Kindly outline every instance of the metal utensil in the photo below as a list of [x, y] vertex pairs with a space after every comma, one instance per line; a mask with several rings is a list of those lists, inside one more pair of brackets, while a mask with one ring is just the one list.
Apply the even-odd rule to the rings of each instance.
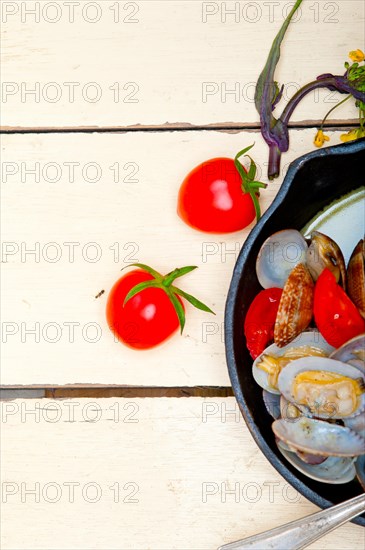
[[299, 550], [306, 547], [326, 534], [359, 515], [365, 511], [365, 493], [345, 502], [281, 526], [247, 538], [220, 547], [218, 550], [242, 550], [246, 549], [257, 550]]

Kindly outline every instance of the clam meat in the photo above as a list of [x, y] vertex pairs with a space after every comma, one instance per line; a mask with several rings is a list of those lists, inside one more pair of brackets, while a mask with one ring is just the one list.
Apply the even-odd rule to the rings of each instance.
[[256, 359], [253, 364], [253, 375], [257, 383], [265, 390], [272, 393], [280, 393], [277, 385], [278, 377], [282, 369], [292, 361], [301, 358], [311, 356], [328, 357], [334, 348], [328, 344], [320, 334], [316, 331], [308, 331], [303, 333], [297, 338], [289, 344], [281, 348], [274, 344], [270, 345], [264, 350], [263, 354]]
[[355, 416], [365, 410], [365, 378], [363, 373], [355, 367], [332, 359], [320, 357], [308, 357], [291, 362], [280, 374], [278, 380], [278, 389], [286, 399], [296, 405], [303, 413], [320, 418], [340, 419]]

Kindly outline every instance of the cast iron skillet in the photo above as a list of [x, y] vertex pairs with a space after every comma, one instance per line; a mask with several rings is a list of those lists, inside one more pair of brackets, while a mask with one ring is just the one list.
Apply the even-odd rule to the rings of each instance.
[[[249, 235], [236, 262], [227, 298], [225, 314], [225, 340], [227, 364], [234, 393], [248, 427], [261, 450], [269, 461], [288, 482], [303, 495], [322, 509], [360, 494], [361, 488], [357, 481], [342, 485], [332, 485], [318, 482], [307, 477], [291, 466], [277, 449], [271, 427], [272, 419], [267, 412], [262, 399], [262, 390], [254, 381], [251, 370], [252, 360], [247, 350], [243, 333], [244, 319], [251, 301], [261, 288], [256, 277], [255, 264], [260, 247], [267, 237], [280, 229], [293, 228], [300, 230], [310, 221], [313, 216], [334, 200], [364, 184], [365, 167], [365, 138], [360, 140], [315, 151], [301, 157], [291, 164], [278, 194], [271, 206]], [[365, 514], [356, 519], [355, 523], [365, 526]]]

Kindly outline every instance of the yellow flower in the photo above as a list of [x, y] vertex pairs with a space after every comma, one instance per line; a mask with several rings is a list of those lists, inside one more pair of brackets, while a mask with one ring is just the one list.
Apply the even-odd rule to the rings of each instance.
[[314, 140], [314, 145], [317, 147], [322, 147], [325, 141], [329, 141], [330, 140], [329, 136], [328, 136], [324, 134], [322, 129], [318, 129], [317, 133]]
[[355, 128], [347, 133], [340, 136], [341, 141], [346, 142], [352, 141], [358, 139], [362, 137], [365, 137], [365, 130], [361, 128]]
[[365, 60], [365, 56], [364, 52], [359, 49], [357, 49], [357, 50], [349, 52], [349, 58], [354, 62], [361, 62]]

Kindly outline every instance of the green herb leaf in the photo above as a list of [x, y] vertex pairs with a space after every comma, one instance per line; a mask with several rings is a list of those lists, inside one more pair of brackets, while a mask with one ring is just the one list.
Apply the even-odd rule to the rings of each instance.
[[256, 166], [256, 164], [252, 158], [248, 155], [246, 155], [250, 160], [250, 167], [247, 175], [249, 179], [253, 181], [255, 177], [257, 169]]
[[149, 288], [161, 288], [161, 284], [159, 281], [153, 280], [148, 280], [150, 281], [145, 281], [138, 284], [131, 289], [126, 296], [123, 305], [123, 308], [129, 300], [137, 294], [143, 290]]
[[258, 222], [261, 217], [261, 210], [258, 198], [254, 192], [251, 192], [250, 195], [252, 199], [254, 205], [256, 216]]
[[246, 188], [245, 187], [245, 183], [247, 179], [247, 174], [244, 168], [240, 162], [239, 160], [235, 160], [235, 166], [241, 178], [242, 182], [244, 186], [244, 191], [247, 192]]
[[175, 279], [184, 275], [196, 269], [198, 266], [186, 266], [181, 268], [177, 268], [171, 272], [164, 276], [159, 273], [148, 266], [144, 264], [137, 263], [130, 265], [140, 268], [154, 276], [156, 279], [141, 282], [133, 287], [126, 296], [124, 301], [123, 306], [133, 297], [140, 292], [149, 288], [158, 288], [164, 291], [170, 300], [175, 310], [179, 320], [181, 331], [182, 334], [185, 324], [185, 314], [183, 306], [177, 296], [178, 295], [184, 298], [194, 306], [199, 309], [211, 313], [215, 314], [210, 308], [189, 294], [173, 286], [172, 283]]
[[178, 299], [175, 294], [168, 289], [165, 289], [168, 295], [171, 302], [174, 307], [178, 317], [180, 325], [180, 330], [181, 334], [182, 334], [185, 324], [185, 313], [183, 307]]
[[130, 267], [137, 267], [145, 271], [150, 274], [157, 279], [157, 278], [161, 278], [163, 277], [162, 274], [161, 274], [149, 266], [145, 264], [137, 263], [132, 263], [134, 264], [130, 264], [122, 268], [121, 270], [123, 270]]
[[247, 173], [242, 165], [239, 160], [239, 158], [252, 148], [255, 145], [253, 143], [252, 145], [244, 149], [237, 153], [234, 160], [236, 169], [237, 169], [241, 177], [242, 181], [242, 188], [244, 192], [250, 194], [254, 205], [256, 215], [256, 219], [258, 222], [261, 216], [261, 211], [259, 201], [256, 193], [259, 193], [259, 188], [266, 188], [268, 184], [254, 180], [256, 173], [257, 169], [256, 165], [254, 161], [249, 155], [245, 155], [250, 159], [250, 167], [248, 173]]
[[251, 189], [255, 190], [261, 188], [267, 189], [265, 188], [267, 188], [267, 184], [266, 184], [262, 182], [256, 181], [252, 181], [250, 184]]
[[213, 311], [206, 305], [191, 295], [187, 293], [176, 287], [171, 287], [171, 290], [176, 294], [177, 294], [185, 299], [191, 304], [198, 309], [199, 309], [203, 311], [211, 313], [215, 315], [215, 312]]
[[238, 161], [238, 159], [254, 147], [255, 143], [253, 143], [253, 144], [245, 148], [237, 153], [235, 157], [235, 161]]
[[177, 268], [168, 274], [164, 277], [162, 283], [165, 287], [169, 287], [173, 281], [177, 278], [181, 277], [190, 272], [198, 268], [196, 267], [198, 266], [188, 266], [181, 268]]
[[254, 146], [254, 142], [253, 144], [238, 152], [235, 157], [234, 162], [236, 168], [240, 175], [242, 180], [242, 184], [244, 192], [249, 193], [250, 190], [249, 185], [249, 176], [243, 166], [239, 160], [239, 158], [252, 148]]

